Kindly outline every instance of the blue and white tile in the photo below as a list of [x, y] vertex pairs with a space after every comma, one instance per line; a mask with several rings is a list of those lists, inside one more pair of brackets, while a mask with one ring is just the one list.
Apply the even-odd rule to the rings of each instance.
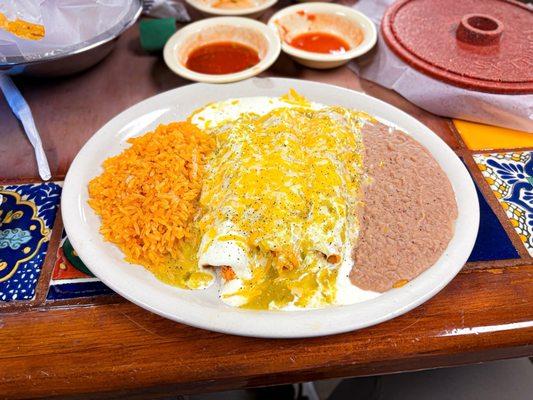
[[50, 238], [61, 196], [61, 186], [57, 183], [38, 183], [34, 184], [4, 185], [0, 187], [0, 301], [29, 300], [34, 298], [37, 284], [48, 248]]
[[515, 152], [479, 154], [473, 156], [482, 174], [507, 215], [511, 224], [520, 238], [530, 255], [533, 256], [533, 151], [525, 151], [521, 152]]

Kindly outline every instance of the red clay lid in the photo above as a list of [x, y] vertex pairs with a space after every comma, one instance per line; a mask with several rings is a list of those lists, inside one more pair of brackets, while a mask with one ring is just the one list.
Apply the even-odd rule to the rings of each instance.
[[486, 92], [515, 94], [522, 93], [533, 93], [533, 11], [523, 4], [510, 0], [399, 0], [388, 9], [383, 18], [381, 28], [385, 40], [389, 46], [399, 57], [418, 70], [453, 85]]

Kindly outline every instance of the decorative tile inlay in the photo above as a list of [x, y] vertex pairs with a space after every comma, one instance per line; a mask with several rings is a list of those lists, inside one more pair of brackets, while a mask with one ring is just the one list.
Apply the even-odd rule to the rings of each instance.
[[516, 259], [520, 257], [513, 244], [493, 211], [478, 188], [476, 183], [476, 189], [479, 201], [480, 213], [480, 220], [479, 229], [475, 244], [471, 254], [468, 260], [470, 262]]
[[454, 125], [469, 149], [474, 150], [498, 150], [533, 147], [533, 135], [530, 133], [499, 127], [481, 124], [468, 121], [458, 120], [454, 120]]
[[518, 152], [483, 154], [474, 155], [474, 158], [483, 175], [509, 218], [511, 223], [531, 256], [533, 256], [533, 151], [527, 151], [525, 152]]
[[114, 293], [106, 286], [97, 278], [93, 275], [78, 256], [76, 252], [73, 248], [64, 231], [63, 231], [61, 243], [57, 251], [56, 258], [52, 274], [47, 300], [58, 300], [93, 296]]
[[60, 199], [61, 187], [58, 183], [40, 183], [36, 184], [28, 184], [0, 186], [0, 301], [29, 300], [34, 297], [37, 283], [46, 254], [51, 233]]

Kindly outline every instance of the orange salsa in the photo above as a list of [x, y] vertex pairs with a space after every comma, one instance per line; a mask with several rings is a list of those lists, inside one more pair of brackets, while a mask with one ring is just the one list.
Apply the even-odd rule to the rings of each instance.
[[189, 55], [186, 63], [186, 67], [193, 71], [206, 74], [218, 75], [234, 73], [247, 69], [257, 64], [260, 60], [257, 51], [250, 47], [236, 42], [216, 42], [201, 46], [193, 50]]
[[301, 34], [295, 37], [290, 41], [290, 45], [299, 49], [311, 52], [320, 53], [330, 53], [328, 54], [342, 53], [350, 49], [349, 44], [342, 38], [332, 34], [323, 32], [310, 32]]

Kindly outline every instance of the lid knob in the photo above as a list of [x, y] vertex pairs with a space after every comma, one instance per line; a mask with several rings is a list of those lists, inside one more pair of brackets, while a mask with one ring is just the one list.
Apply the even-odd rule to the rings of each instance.
[[457, 28], [456, 35], [458, 40], [471, 44], [484, 46], [498, 43], [503, 32], [504, 25], [501, 21], [494, 17], [484, 14], [466, 14], [461, 19], [460, 23]]

